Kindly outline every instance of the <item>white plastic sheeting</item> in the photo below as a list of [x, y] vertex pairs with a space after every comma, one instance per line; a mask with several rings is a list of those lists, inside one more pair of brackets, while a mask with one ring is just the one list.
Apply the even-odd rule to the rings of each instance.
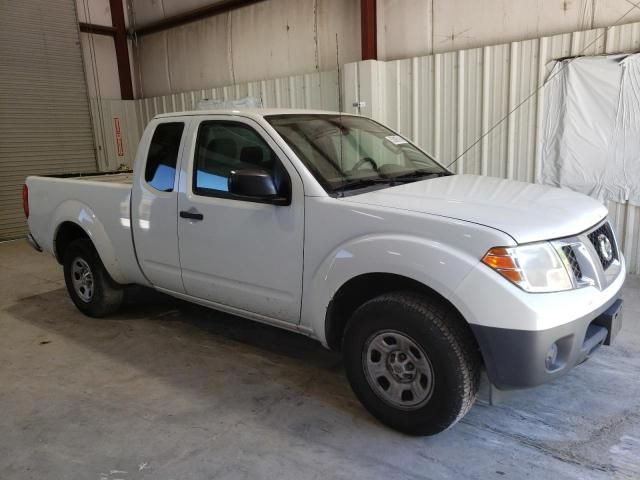
[[550, 75], [546, 94], [543, 125], [539, 138], [541, 142], [541, 167], [538, 182], [569, 188], [606, 201], [625, 202], [640, 206], [640, 54], [574, 58], [557, 62]]

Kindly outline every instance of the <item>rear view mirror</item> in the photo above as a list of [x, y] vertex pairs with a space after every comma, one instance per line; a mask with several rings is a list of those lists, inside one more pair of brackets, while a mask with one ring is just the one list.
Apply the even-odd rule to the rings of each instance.
[[278, 205], [290, 205], [290, 197], [279, 194], [277, 188], [271, 175], [266, 171], [259, 169], [232, 171], [228, 181], [229, 192], [232, 194], [245, 200]]

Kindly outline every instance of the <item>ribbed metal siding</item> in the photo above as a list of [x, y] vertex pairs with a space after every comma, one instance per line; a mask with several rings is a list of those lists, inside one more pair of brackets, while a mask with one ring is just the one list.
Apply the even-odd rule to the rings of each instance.
[[296, 108], [337, 110], [339, 106], [339, 84], [337, 71], [326, 71], [246, 83], [169, 95], [158, 97], [153, 97], [137, 100], [139, 127], [141, 132], [151, 118], [160, 113], [179, 111], [192, 110], [196, 108], [199, 101], [203, 99], [236, 99], [249, 96], [260, 98], [265, 108]]
[[[475, 173], [531, 182], [535, 181], [539, 160], [537, 150], [538, 134], [541, 123], [544, 89], [535, 93], [547, 76], [547, 64], [553, 60], [569, 56], [639, 51], [640, 47], [640, 22], [604, 29], [598, 29], [481, 48], [387, 62], [369, 61], [348, 64], [343, 68], [344, 102], [347, 111], [367, 115], [389, 125], [410, 138], [446, 164], [450, 163], [511, 111], [516, 110], [462, 157], [452, 168], [459, 173]], [[631, 273], [640, 273], [640, 207], [611, 203], [608, 208]], [[351, 107], [356, 102], [365, 102], [362, 108]], [[532, 97], [516, 109], [532, 93]]]
[[21, 187], [27, 175], [96, 170], [96, 164], [88, 101], [79, 40], [74, 0], [3, 0], [0, 4], [0, 240], [15, 238], [25, 234], [26, 225], [22, 211]]
[[[302, 108], [331, 110], [335, 111], [339, 109], [339, 89], [338, 74], [337, 70], [265, 80], [157, 97], [152, 97], [136, 100], [121, 100], [91, 99], [91, 107], [95, 140], [98, 150], [98, 162], [100, 170], [104, 171], [117, 169], [121, 164], [132, 166], [134, 161], [138, 142], [148, 122], [157, 114], [178, 111], [194, 110], [201, 99], [237, 99], [249, 96], [260, 98], [264, 107]], [[124, 147], [124, 156], [117, 155], [113, 120], [116, 116], [120, 120]]]

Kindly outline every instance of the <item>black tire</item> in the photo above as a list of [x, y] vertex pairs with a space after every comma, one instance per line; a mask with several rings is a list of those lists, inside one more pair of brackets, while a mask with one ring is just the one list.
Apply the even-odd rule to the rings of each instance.
[[[83, 313], [91, 317], [103, 317], [117, 311], [122, 303], [124, 295], [123, 287], [115, 282], [109, 275], [92, 243], [88, 238], [76, 240], [69, 244], [64, 253], [63, 259], [65, 283], [70, 297], [78, 309]], [[76, 291], [72, 277], [74, 273], [74, 263], [80, 266], [83, 261], [88, 266], [92, 279], [92, 292], [90, 296], [83, 290]], [[85, 293], [85, 298], [80, 297]], [[75, 276], [79, 278], [77, 271]]]
[[[354, 392], [361, 402], [373, 416], [392, 428], [410, 435], [433, 435], [448, 429], [464, 417], [473, 405], [477, 396], [481, 367], [481, 360], [474, 338], [463, 318], [442, 300], [411, 292], [398, 292], [381, 295], [365, 303], [356, 310], [348, 323], [343, 340], [343, 351], [346, 373]], [[428, 361], [421, 365], [430, 365], [431, 381], [428, 376], [418, 380], [429, 386], [422, 403], [406, 408], [392, 404], [393, 400], [383, 398], [384, 382], [385, 375], [398, 375], [398, 372], [392, 373], [388, 366], [393, 352], [386, 352], [380, 356], [374, 352], [376, 343], [392, 341], [385, 332], [407, 338], [424, 351]], [[367, 352], [388, 371], [374, 379], [377, 374], [368, 373]], [[405, 388], [401, 382], [407, 380], [396, 376], [393, 385]], [[405, 361], [421, 357], [419, 351], [414, 357], [404, 356]], [[372, 387], [371, 382], [377, 382], [378, 386]], [[403, 390], [400, 401], [405, 400]]]

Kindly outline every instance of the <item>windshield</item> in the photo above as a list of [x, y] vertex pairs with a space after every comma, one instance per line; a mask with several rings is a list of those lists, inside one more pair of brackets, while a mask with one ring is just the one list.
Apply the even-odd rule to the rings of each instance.
[[450, 174], [446, 169], [406, 140], [378, 123], [368, 118], [335, 114], [300, 114], [298, 115], [278, 115], [265, 117], [298, 156], [319, 182], [330, 193], [337, 193], [369, 187], [386, 186]]

